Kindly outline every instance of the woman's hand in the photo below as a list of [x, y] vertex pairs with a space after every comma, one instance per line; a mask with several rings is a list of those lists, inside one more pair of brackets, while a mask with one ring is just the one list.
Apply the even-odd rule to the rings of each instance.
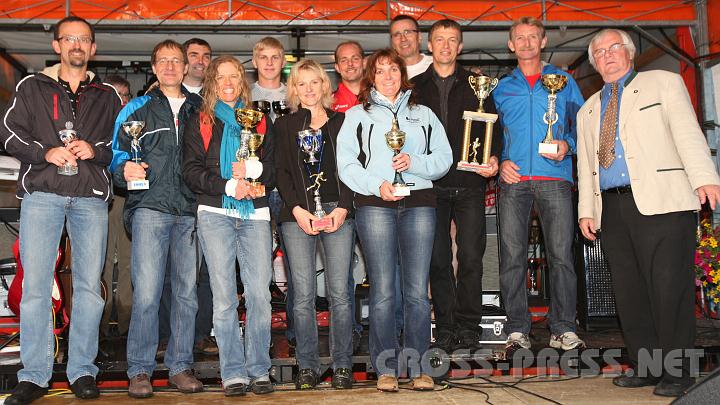
[[331, 227], [324, 229], [324, 232], [331, 233], [335, 232], [341, 227], [345, 220], [348, 212], [348, 210], [343, 208], [336, 207], [331, 213], [326, 216], [326, 217], [332, 218], [333, 222]]
[[311, 235], [318, 235], [320, 231], [313, 230], [311, 225], [311, 221], [319, 219], [308, 211], [304, 209], [298, 205], [292, 209], [292, 213], [298, 225], [306, 234]]
[[403, 172], [410, 169], [411, 164], [411, 160], [409, 155], [405, 153], [401, 153], [393, 157], [393, 161], [392, 168], [398, 172]]
[[241, 161], [237, 162], [233, 162], [232, 165], [232, 177], [239, 180], [245, 178], [246, 176], [246, 170], [245, 163], [244, 161]]
[[397, 197], [392, 194], [395, 190], [394, 186], [388, 181], [384, 181], [381, 185], [379, 189], [380, 194], [381, 198], [385, 201], [399, 201], [405, 197]]

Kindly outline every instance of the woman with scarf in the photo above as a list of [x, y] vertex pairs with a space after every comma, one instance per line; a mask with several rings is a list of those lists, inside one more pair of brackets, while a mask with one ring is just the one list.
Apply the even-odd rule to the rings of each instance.
[[[188, 133], [183, 152], [183, 176], [186, 183], [198, 196], [197, 226], [199, 239], [208, 267], [213, 298], [213, 325], [219, 349], [221, 375], [225, 396], [244, 395], [248, 389], [259, 395], [275, 390], [269, 379], [270, 360], [269, 353], [271, 334], [271, 308], [269, 287], [272, 275], [270, 214], [267, 199], [258, 188], [253, 187], [246, 178], [258, 179], [269, 191], [276, 185], [273, 158], [273, 139], [270, 120], [264, 119], [251, 131], [266, 135], [258, 154], [261, 159], [238, 161], [236, 154], [241, 147], [240, 127], [235, 118], [235, 110], [248, 105], [250, 93], [242, 64], [232, 56], [220, 56], [211, 62], [206, 71], [204, 102], [199, 113], [188, 125]], [[245, 334], [241, 333], [238, 320], [238, 302], [235, 266], [237, 260], [244, 291], [246, 311]]]
[[[285, 203], [280, 214], [281, 230], [290, 266], [293, 288], [295, 331], [297, 340], [296, 353], [299, 371], [296, 381], [296, 389], [314, 388], [319, 382], [320, 367], [315, 303], [316, 293], [316, 247], [322, 243], [324, 253], [325, 277], [331, 317], [330, 330], [330, 351], [333, 361], [332, 387], [340, 389], [352, 388], [352, 333], [353, 317], [348, 286], [353, 252], [354, 226], [351, 214], [353, 193], [338, 177], [336, 163], [336, 151], [337, 135], [345, 116], [330, 109], [333, 99], [328, 75], [316, 61], [305, 59], [294, 65], [288, 79], [288, 101], [294, 112], [274, 121], [277, 137], [276, 162], [279, 190]], [[327, 222], [324, 226], [318, 225], [321, 217]], [[298, 137], [300, 132], [306, 136], [302, 141]], [[309, 153], [301, 151], [300, 144], [304, 146]], [[321, 201], [321, 210], [316, 206]]]
[[[370, 350], [372, 364], [378, 375], [377, 389], [384, 391], [398, 391], [397, 377], [405, 373], [412, 379], [411, 388], [417, 390], [432, 390], [434, 385], [421, 360], [429, 348], [430, 336], [430, 306], [428, 296], [428, 280], [435, 225], [435, 198], [432, 181], [446, 174], [453, 162], [452, 152], [441, 122], [429, 108], [415, 104], [403, 59], [392, 49], [383, 49], [376, 52], [368, 59], [358, 105], [348, 110], [338, 138], [338, 169], [341, 180], [355, 192], [354, 204], [356, 208], [355, 221], [363, 250], [370, 283]], [[399, 343], [395, 334], [394, 275], [399, 262], [404, 313], [404, 340]], [[404, 144], [397, 155], [389, 146], [392, 139], [402, 138], [400, 131], [404, 132]], [[396, 172], [400, 173], [407, 186], [398, 188], [399, 180]]]

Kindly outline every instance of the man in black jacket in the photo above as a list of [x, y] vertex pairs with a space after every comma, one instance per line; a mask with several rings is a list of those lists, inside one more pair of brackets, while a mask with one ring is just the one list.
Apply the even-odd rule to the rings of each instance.
[[[181, 173], [182, 155], [186, 124], [190, 116], [199, 109], [202, 99], [182, 86], [183, 77], [188, 68], [187, 59], [181, 45], [169, 39], [156, 45], [151, 58], [153, 72], [158, 76], [158, 86], [145, 95], [132, 100], [120, 113], [116, 120], [113, 147], [115, 154], [111, 168], [114, 174], [113, 179], [119, 187], [126, 187], [129, 181], [148, 178], [150, 189], [129, 191], [124, 210], [125, 223], [132, 236], [131, 270], [133, 287], [133, 304], [127, 343], [128, 375], [130, 379], [129, 396], [136, 398], [150, 397], [153, 392], [150, 379], [156, 365], [155, 358], [158, 342], [158, 312], [166, 265], [170, 264], [172, 292], [171, 336], [163, 362], [169, 370], [169, 384], [186, 393], [202, 391], [203, 387], [190, 371], [193, 362], [194, 325], [197, 309], [196, 280], [196, 246], [194, 242], [195, 215], [197, 208], [195, 195], [183, 181]], [[132, 120], [143, 121], [145, 125], [140, 142], [143, 162], [139, 164], [129, 160], [130, 139], [121, 128], [121, 123]]]
[[[477, 348], [481, 330], [483, 257], [486, 245], [485, 208], [486, 179], [497, 175], [500, 146], [500, 131], [496, 125], [493, 135], [492, 151], [488, 169], [479, 170], [475, 173], [452, 169], [442, 178], [433, 183], [437, 196], [437, 225], [429, 277], [436, 323], [436, 346], [449, 352], [457, 348]], [[430, 29], [428, 46], [433, 56], [433, 63], [425, 72], [413, 78], [418, 102], [431, 108], [443, 124], [453, 151], [455, 165], [460, 160], [463, 130], [463, 111], [477, 111], [478, 101], [468, 81], [469, 73], [455, 61], [462, 48], [462, 34], [460, 26], [454, 21], [445, 19], [437, 22]], [[452, 245], [450, 230], [453, 219], [456, 226], [458, 265], [456, 276], [452, 264]], [[476, 122], [472, 125], [471, 139], [484, 138], [484, 123]], [[485, 112], [494, 113], [494, 103], [491, 96], [484, 103]]]
[[[112, 121], [120, 109], [120, 100], [113, 88], [102, 83], [97, 76], [87, 70], [87, 63], [96, 51], [94, 30], [85, 20], [75, 17], [67, 17], [54, 26], [52, 47], [60, 56], [60, 63], [22, 80], [17, 86], [0, 130], [0, 137], [7, 151], [21, 161], [20, 176], [17, 185], [17, 197], [21, 199], [20, 253], [24, 274], [24, 289], [21, 304], [21, 359], [24, 367], [18, 373], [19, 383], [5, 404], [27, 404], [46, 394], [53, 367], [53, 318], [51, 299], [57, 251], [65, 222], [72, 245], [73, 281], [73, 305], [70, 329], [67, 374], [73, 392], [81, 400], [100, 396], [94, 380], [98, 369], [93, 363], [97, 353], [99, 324], [103, 308], [100, 285], [107, 234], [107, 205], [112, 196], [107, 167], [112, 157], [111, 142]], [[70, 133], [75, 140], [65, 144], [60, 138]], [[64, 173], [77, 172], [73, 175], [63, 175], [59, 172], [68, 164], [72, 168]]]

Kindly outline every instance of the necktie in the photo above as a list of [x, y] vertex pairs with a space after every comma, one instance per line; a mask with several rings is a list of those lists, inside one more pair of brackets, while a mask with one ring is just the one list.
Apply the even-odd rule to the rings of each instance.
[[611, 95], [603, 119], [601, 126], [599, 150], [599, 162], [602, 167], [606, 169], [612, 164], [615, 159], [615, 148], [614, 148], [617, 129], [618, 107], [618, 83], [611, 83]]

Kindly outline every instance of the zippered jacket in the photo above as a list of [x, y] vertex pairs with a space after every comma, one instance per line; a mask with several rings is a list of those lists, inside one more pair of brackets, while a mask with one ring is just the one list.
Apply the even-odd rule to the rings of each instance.
[[550, 64], [545, 64], [541, 74], [561, 74], [568, 77], [568, 82], [565, 88], [557, 93], [556, 108], [558, 119], [553, 126], [553, 139], [567, 141], [570, 150], [562, 161], [555, 161], [541, 156], [538, 151], [538, 146], [545, 138], [548, 126], [543, 119], [548, 107], [548, 92], [544, 89], [539, 79], [532, 89], [519, 68], [515, 68], [511, 74], [501, 79], [493, 94], [496, 107], [503, 130], [503, 148], [501, 161], [510, 160], [520, 167], [520, 176], [561, 178], [573, 183], [572, 164], [572, 156], [576, 151], [576, 114], [585, 101], [577, 84], [569, 74]]
[[[34, 75], [27, 76], [18, 83], [0, 125], [0, 139], [5, 150], [21, 162], [16, 194], [21, 200], [25, 194], [38, 191], [73, 197], [96, 197], [109, 202], [112, 197], [110, 174], [107, 169], [112, 157], [111, 143], [114, 118], [121, 109], [121, 100], [113, 87], [102, 83], [96, 75], [88, 71], [89, 83], [78, 98], [76, 116], [73, 117], [71, 102], [64, 87], [58, 81], [60, 64], [56, 64]], [[78, 174], [71, 176], [58, 175], [56, 165], [47, 162], [44, 157], [51, 148], [63, 146], [58, 132], [66, 128], [66, 122], [71, 122], [80, 140], [86, 141], [93, 147], [94, 159], [78, 160]]]

